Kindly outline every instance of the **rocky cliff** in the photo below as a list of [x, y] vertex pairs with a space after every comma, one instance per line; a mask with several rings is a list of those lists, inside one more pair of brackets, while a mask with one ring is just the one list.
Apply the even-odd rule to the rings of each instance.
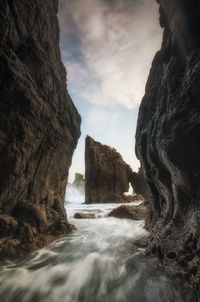
[[[123, 194], [129, 190], [129, 183], [132, 183], [134, 189], [134, 181], [136, 178], [137, 173], [133, 173], [131, 167], [124, 161], [119, 153], [115, 149], [108, 146], [95, 141], [91, 137], [87, 136], [86, 138], [85, 147], [85, 199], [86, 203], [95, 203], [118, 202], [125, 202], [126, 200]], [[136, 190], [138, 194], [141, 193], [138, 186]]]
[[78, 190], [84, 195], [85, 193], [85, 180], [84, 175], [79, 173], [75, 173], [75, 178], [73, 182], [72, 187], [73, 187]]
[[140, 167], [138, 172], [133, 172], [129, 173], [129, 180], [133, 189], [136, 194], [141, 194], [147, 201], [148, 197], [148, 190], [144, 176], [141, 168]]
[[59, 45], [59, 29], [57, 17], [58, 0], [32, 0], [28, 1], [14, 0], [15, 1], [5, 0], [0, 2], [0, 70], [0, 110], [1, 114], [0, 125], [0, 247], [0, 255], [15, 256], [30, 249], [43, 246], [58, 236], [69, 232], [72, 228], [67, 221], [66, 214], [63, 204], [69, 169], [73, 152], [80, 134], [80, 118], [66, 90], [66, 72], [61, 60]]
[[155, 55], [146, 88], [146, 92], [140, 107], [136, 137], [136, 149], [137, 155], [140, 160], [148, 187], [149, 215], [146, 224], [152, 235], [147, 252], [158, 255], [164, 262], [177, 264], [185, 272], [185, 276], [197, 282], [200, 271], [200, 242], [199, 238], [200, 224], [200, 146], [199, 137], [200, 131], [200, 1], [174, 0], [160, 0], [160, 23], [164, 30], [161, 50]]

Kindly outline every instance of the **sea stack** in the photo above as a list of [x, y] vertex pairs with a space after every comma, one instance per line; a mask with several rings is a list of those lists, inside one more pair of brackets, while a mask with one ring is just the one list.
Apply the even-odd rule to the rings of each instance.
[[5, 0], [0, 5], [0, 18], [1, 22], [0, 35], [0, 65], [1, 69], [0, 80], [0, 109], [1, 113], [0, 128], [0, 257], [17, 257], [29, 250], [44, 246], [59, 236], [71, 232], [72, 226], [68, 223], [64, 206], [65, 189], [67, 184], [68, 173], [73, 153], [80, 135], [80, 117], [66, 89], [66, 71], [61, 61], [61, 56], [59, 46], [59, 29], [57, 17], [58, 5], [58, 0], [49, 0], [11, 1]]
[[[136, 179], [136, 173], [134, 174], [130, 166], [123, 160], [121, 155], [115, 149], [108, 146], [100, 143], [96, 141], [89, 136], [87, 136], [85, 142], [85, 203], [113, 203], [126, 202], [126, 198], [123, 194], [129, 190], [129, 183], [131, 183], [134, 189], [134, 179]], [[138, 186], [136, 190], [138, 194], [142, 194]]]
[[141, 164], [148, 188], [149, 212], [146, 224], [151, 233], [151, 240], [148, 247], [148, 252], [156, 255], [166, 263], [177, 264], [192, 279], [194, 283], [198, 283], [200, 271], [199, 262], [200, 241], [199, 237], [200, 223], [200, 143], [199, 139], [200, 135], [200, 3], [196, 1], [179, 0], [160, 0], [160, 24], [164, 30], [161, 50], [155, 55], [146, 87], [146, 91], [140, 107], [136, 135], [136, 151]]

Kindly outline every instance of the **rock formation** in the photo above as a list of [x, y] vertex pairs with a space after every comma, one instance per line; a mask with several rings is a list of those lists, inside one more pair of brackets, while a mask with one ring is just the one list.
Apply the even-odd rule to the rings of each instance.
[[75, 173], [75, 178], [73, 182], [72, 187], [73, 187], [78, 190], [84, 195], [85, 191], [85, 180], [84, 175], [79, 173]]
[[141, 194], [146, 200], [148, 196], [147, 186], [144, 178], [143, 173], [141, 168], [140, 167], [138, 172], [133, 172], [129, 174], [130, 176], [130, 182], [135, 193], [139, 195]]
[[148, 188], [149, 213], [146, 225], [151, 232], [151, 240], [148, 247], [148, 252], [158, 255], [165, 263], [176, 263], [185, 273], [187, 278], [192, 278], [194, 284], [198, 282], [200, 271], [200, 241], [199, 237], [200, 223], [200, 187], [199, 183], [200, 175], [200, 144], [199, 139], [200, 129], [200, 1], [174, 0], [160, 0], [160, 23], [164, 30], [161, 50], [155, 55], [146, 88], [146, 92], [140, 107], [136, 137], [136, 152], [141, 164]]
[[143, 203], [137, 206], [123, 205], [120, 206], [112, 210], [108, 215], [108, 217], [112, 217], [129, 219], [136, 220], [141, 220], [145, 219], [147, 211], [147, 203], [149, 202], [143, 202]]
[[144, 195], [138, 194], [134, 195], [126, 195], [125, 198], [125, 202], [128, 203], [141, 201], [139, 202], [144, 201], [145, 201], [144, 197], [142, 196]]
[[[131, 167], [126, 163], [124, 161], [119, 153], [115, 149], [108, 146], [95, 141], [91, 137], [87, 136], [85, 146], [85, 178], [86, 182], [85, 187], [85, 199], [86, 203], [100, 203], [125, 202], [126, 200], [124, 193], [129, 190], [129, 184], [130, 182], [134, 188], [134, 181], [136, 178], [136, 173], [133, 173]], [[142, 194], [138, 185], [137, 193]]]
[[89, 213], [91, 214], [85, 213], [75, 213], [74, 216], [75, 219], [93, 219], [98, 218], [94, 215], [96, 214]]
[[72, 228], [68, 222], [63, 204], [69, 169], [73, 152], [80, 134], [80, 118], [66, 90], [66, 72], [61, 60], [59, 45], [59, 30], [57, 16], [58, 0], [35, 0], [25, 1], [17, 0], [13, 1], [5, 0], [0, 3], [0, 67], [1, 71], [0, 78], [0, 109], [1, 113], [0, 126], [0, 240], [0, 256], [16, 257], [27, 250], [43, 246], [58, 236], [65, 234]]

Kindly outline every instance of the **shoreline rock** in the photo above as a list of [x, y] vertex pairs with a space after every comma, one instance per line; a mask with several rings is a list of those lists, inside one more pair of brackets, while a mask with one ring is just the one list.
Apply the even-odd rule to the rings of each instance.
[[[65, 191], [67, 183], [68, 173], [72, 158], [80, 133], [80, 125], [81, 119], [66, 89], [66, 70], [61, 61], [61, 56], [59, 46], [59, 29], [57, 17], [58, 5], [58, 0], [51, 1], [47, 0], [41, 1], [9, 1], [5, 0], [1, 5], [0, 16], [1, 23], [0, 34], [1, 38], [0, 45], [0, 109], [1, 113], [0, 132], [0, 223], [2, 227], [0, 233], [0, 259], [12, 257], [18, 257], [20, 247], [23, 252], [42, 247], [59, 237], [72, 231], [72, 227], [67, 220], [64, 204]], [[10, 246], [12, 253], [7, 250], [6, 245]]]
[[97, 218], [95, 214], [81, 213], [78, 212], [74, 214], [74, 218], [77, 219], [93, 219]]
[[90, 203], [120, 203], [128, 201], [128, 198], [123, 194], [129, 190], [129, 185], [131, 184], [138, 194], [142, 194], [146, 188], [141, 171], [139, 172], [137, 178], [137, 173], [133, 172], [130, 166], [124, 161], [122, 157], [115, 149], [108, 146], [102, 144], [87, 136], [85, 142], [85, 202], [89, 204]]
[[141, 201], [145, 201], [144, 197], [140, 194], [132, 196], [126, 196], [124, 197], [124, 201], [122, 202], [127, 203], [135, 202], [139, 201], [137, 202]]
[[108, 214], [108, 217], [112, 217], [136, 220], [141, 220], [145, 219], [147, 213], [146, 202], [143, 202], [143, 203], [137, 206], [127, 205], [121, 205], [121, 206], [114, 209]]
[[164, 30], [161, 50], [157, 52], [153, 61], [144, 96], [139, 111], [136, 136], [136, 150], [148, 188], [146, 199], [149, 200], [148, 207], [148, 216], [146, 220], [146, 227], [151, 233], [151, 239], [147, 248], [147, 254], [159, 257], [164, 264], [169, 267], [177, 266], [183, 273], [187, 281], [194, 288], [199, 300], [200, 287], [199, 283], [200, 269], [200, 237], [199, 233], [200, 225], [200, 210], [199, 205], [200, 187], [199, 183], [200, 175], [200, 145], [199, 141], [200, 127], [200, 103], [199, 99], [200, 91], [200, 4], [196, 1], [189, 1], [159, 0], [160, 24]]

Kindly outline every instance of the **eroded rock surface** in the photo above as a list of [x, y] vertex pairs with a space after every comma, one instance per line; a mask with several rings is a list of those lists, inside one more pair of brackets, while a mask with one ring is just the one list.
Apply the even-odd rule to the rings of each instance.
[[198, 280], [200, 273], [200, 242], [199, 238], [200, 224], [200, 205], [199, 201], [200, 191], [199, 181], [200, 177], [200, 144], [199, 139], [200, 129], [200, 1], [174, 0], [160, 0], [160, 23], [164, 30], [161, 50], [157, 53], [154, 59], [147, 84], [145, 94], [140, 107], [136, 137], [136, 149], [137, 155], [140, 160], [148, 187], [149, 213], [146, 225], [152, 234], [151, 241], [148, 247], [148, 252], [159, 256], [166, 264], [173, 263], [177, 265], [185, 272], [185, 276], [198, 285]]
[[74, 216], [75, 219], [95, 219], [96, 218], [95, 214], [87, 213], [75, 213]]
[[124, 161], [119, 153], [115, 149], [108, 146], [95, 141], [91, 137], [87, 136], [85, 144], [85, 186], [85, 203], [111, 203], [126, 202], [126, 198], [123, 194], [129, 190], [129, 183], [133, 183], [132, 179], [133, 173], [131, 167]]
[[141, 194], [145, 200], [146, 199], [148, 198], [148, 190], [144, 176], [141, 168], [140, 167], [138, 172], [132, 172], [130, 175], [130, 182], [135, 193], [140, 197]]
[[135, 195], [131, 196], [133, 195], [128, 195], [124, 197], [125, 202], [129, 203], [136, 202], [141, 201], [139, 202], [144, 201], [144, 197], [142, 195], [138, 194], [139, 195]]
[[1, 113], [0, 126], [0, 222], [1, 229], [0, 234], [0, 257], [6, 256], [15, 257], [27, 250], [43, 246], [58, 236], [68, 233], [72, 228], [68, 222], [63, 204], [69, 169], [73, 152], [80, 134], [80, 118], [66, 90], [66, 72], [61, 60], [59, 45], [59, 30], [57, 16], [58, 0], [46, 0], [42, 1], [36, 0], [24, 1], [18, 0], [12, 1], [6, 0], [0, 2], [0, 70], [0, 109]]
[[146, 207], [147, 202], [143, 202], [143, 203], [137, 206], [127, 205], [121, 205], [121, 206], [114, 209], [107, 215], [110, 217], [123, 218], [135, 220], [141, 220], [145, 219], [147, 212], [147, 205]]

